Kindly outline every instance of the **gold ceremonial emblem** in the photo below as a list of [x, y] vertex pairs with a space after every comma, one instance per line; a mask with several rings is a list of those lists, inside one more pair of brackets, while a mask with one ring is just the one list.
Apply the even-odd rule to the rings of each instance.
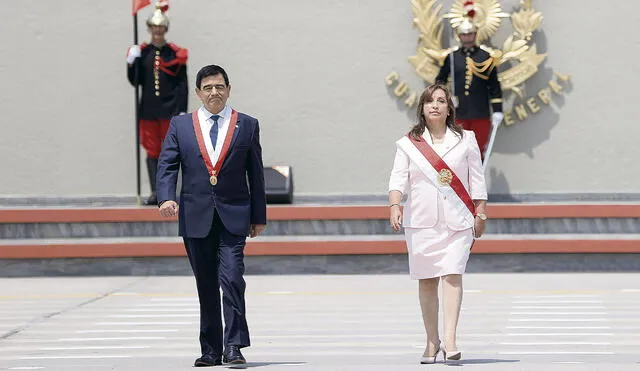
[[[535, 35], [543, 20], [542, 13], [533, 8], [533, 0], [520, 0], [520, 6], [507, 13], [501, 4], [501, 0], [450, 0], [410, 0], [414, 17], [412, 23], [419, 33], [416, 52], [407, 59], [420, 77], [429, 84], [433, 84], [448, 55], [459, 48], [458, 34], [469, 29], [469, 21], [477, 33], [476, 43], [490, 55], [485, 61], [477, 62], [467, 58], [466, 63], [465, 85], [469, 85], [474, 76], [486, 80], [492, 71], [497, 70], [504, 98], [500, 98], [504, 104], [504, 121], [507, 126], [526, 119], [540, 110], [542, 105], [550, 105], [552, 101], [552, 93], [559, 95], [563, 92], [564, 85], [571, 81], [571, 75], [564, 75], [554, 71], [552, 79], [535, 94], [526, 96], [526, 83], [535, 75], [546, 58], [548, 53], [539, 53]], [[402, 100], [407, 108], [412, 108], [418, 103], [420, 92], [411, 89], [408, 82], [402, 80], [398, 72], [393, 71], [385, 77], [385, 82], [395, 97]], [[506, 21], [511, 22], [512, 30], [501, 46], [489, 47], [490, 41]], [[452, 4], [449, 11], [443, 11], [444, 2]], [[475, 15], [469, 20], [469, 6]], [[452, 35], [456, 40], [445, 40]]]
[[[477, 42], [481, 43], [487, 40], [497, 32], [503, 18], [510, 18], [514, 29], [513, 34], [507, 38], [501, 49], [481, 45], [490, 54], [493, 66], [502, 66], [499, 78], [503, 90], [511, 90], [523, 99], [524, 95], [521, 85], [536, 73], [540, 64], [546, 58], [546, 54], [538, 54], [536, 46], [532, 41], [532, 34], [539, 26], [543, 18], [541, 13], [534, 10], [531, 0], [521, 0], [521, 8], [511, 14], [504, 12], [498, 0], [476, 0], [474, 4], [476, 15], [474, 21], [478, 26]], [[410, 63], [415, 67], [417, 73], [427, 82], [432, 83], [447, 56], [454, 48], [442, 49], [443, 28], [442, 19], [449, 19], [452, 27], [457, 28], [464, 19], [464, 0], [456, 0], [453, 5], [451, 11], [440, 18], [438, 15], [443, 7], [435, 0], [419, 0], [413, 2], [414, 24], [420, 31], [420, 40], [416, 55], [409, 58]], [[511, 64], [510, 68], [506, 68], [506, 63]]]
[[453, 175], [451, 171], [448, 169], [442, 169], [439, 173], [439, 179], [440, 183], [445, 184], [449, 184], [451, 183], [453, 179]]
[[216, 176], [217, 175], [211, 175], [210, 180], [211, 185], [216, 185], [218, 180]]

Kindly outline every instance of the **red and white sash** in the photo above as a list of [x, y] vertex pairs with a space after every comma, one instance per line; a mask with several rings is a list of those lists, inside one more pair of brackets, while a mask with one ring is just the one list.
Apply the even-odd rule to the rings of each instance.
[[[200, 151], [210, 176], [210, 181], [211, 185], [217, 185], [219, 173], [228, 152], [235, 128], [238, 117], [237, 111], [232, 110], [230, 122], [220, 154], [215, 165], [212, 162], [206, 147], [202, 133], [197, 110], [192, 113], [193, 125]], [[214, 147], [215, 143], [213, 143]]]
[[456, 174], [425, 140], [417, 141], [408, 135], [397, 141], [398, 146], [402, 149], [444, 196], [451, 202], [458, 213], [463, 216], [466, 221], [473, 225], [475, 217], [475, 207], [470, 195]]

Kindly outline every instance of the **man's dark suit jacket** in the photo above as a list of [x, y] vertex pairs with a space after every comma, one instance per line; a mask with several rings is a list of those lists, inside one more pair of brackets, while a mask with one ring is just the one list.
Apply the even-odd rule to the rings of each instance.
[[176, 200], [176, 186], [179, 168], [182, 168], [182, 184], [179, 207], [179, 234], [184, 237], [193, 238], [204, 238], [210, 232], [215, 211], [217, 211], [226, 229], [235, 235], [248, 235], [251, 224], [266, 224], [266, 200], [261, 146], [259, 140], [259, 120], [239, 112], [237, 122], [229, 125], [236, 125], [227, 155], [219, 172], [216, 186], [210, 184], [208, 171], [198, 145], [191, 113], [173, 117], [159, 157], [157, 179], [157, 195], [159, 203], [169, 200]]

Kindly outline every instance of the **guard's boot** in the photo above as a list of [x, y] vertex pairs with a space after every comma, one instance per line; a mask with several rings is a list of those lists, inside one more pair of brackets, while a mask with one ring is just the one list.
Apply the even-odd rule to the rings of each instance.
[[158, 203], [156, 192], [156, 179], [158, 160], [157, 158], [150, 158], [146, 158], [146, 163], [148, 172], [149, 180], [151, 191], [151, 195], [144, 201], [144, 205], [148, 205], [157, 206], [157, 201]]

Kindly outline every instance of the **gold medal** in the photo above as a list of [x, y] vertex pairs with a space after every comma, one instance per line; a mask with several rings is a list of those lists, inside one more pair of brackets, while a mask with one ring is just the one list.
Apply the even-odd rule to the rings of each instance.
[[[209, 181], [212, 186], [217, 185], [218, 181], [217, 177], [228, 152], [233, 136], [235, 129], [238, 125], [231, 125], [228, 130], [219, 156], [215, 165], [212, 162], [205, 145], [197, 112], [192, 112], [192, 117], [195, 134], [199, 149], [208, 171], [210, 175]], [[231, 117], [231, 123], [238, 122], [238, 113], [234, 110], [232, 110]]]
[[440, 183], [445, 184], [449, 184], [451, 183], [453, 179], [453, 175], [451, 171], [447, 169], [442, 169], [439, 173], [439, 179]]

